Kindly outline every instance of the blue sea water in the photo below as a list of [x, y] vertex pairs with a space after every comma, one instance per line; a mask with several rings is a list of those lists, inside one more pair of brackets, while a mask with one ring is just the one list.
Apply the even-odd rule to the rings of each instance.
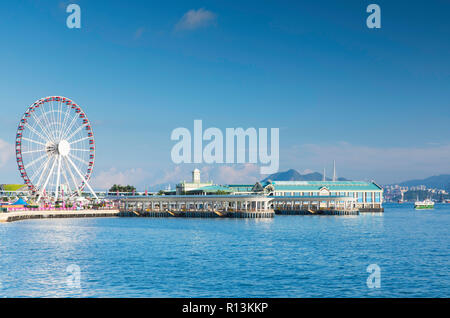
[[[271, 220], [239, 219], [128, 218], [68, 219], [33, 220], [0, 224], [0, 297], [450, 297], [450, 205], [438, 205], [431, 211], [415, 211], [411, 204], [385, 204], [385, 214], [362, 214], [358, 216], [277, 216]], [[369, 274], [367, 268], [371, 263], [380, 267], [380, 288], [368, 288], [367, 281]], [[79, 285], [69, 269], [79, 269]]]

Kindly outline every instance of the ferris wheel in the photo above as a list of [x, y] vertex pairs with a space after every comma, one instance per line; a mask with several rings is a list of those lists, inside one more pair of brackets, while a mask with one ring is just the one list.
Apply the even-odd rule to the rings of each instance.
[[21, 176], [32, 193], [37, 196], [37, 203], [44, 197], [54, 199], [55, 203], [59, 199], [80, 196], [86, 186], [96, 199], [98, 198], [88, 182], [91, 176], [94, 164], [95, 154], [95, 143], [92, 127], [81, 107], [68, 98], [59, 96], [51, 96], [38, 100], [28, 107], [19, 124], [16, 136], [16, 159]]

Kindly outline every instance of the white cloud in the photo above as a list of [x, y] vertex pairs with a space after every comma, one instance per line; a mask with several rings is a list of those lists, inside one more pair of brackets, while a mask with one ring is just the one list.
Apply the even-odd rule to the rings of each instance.
[[170, 168], [162, 172], [159, 177], [155, 177], [154, 182], [151, 182], [151, 184], [156, 184], [175, 183], [179, 183], [179, 182], [184, 180], [186, 181], [190, 180], [190, 173], [189, 169], [183, 169], [183, 167], [179, 165]]
[[[347, 142], [340, 142], [335, 144], [306, 144], [295, 146], [286, 151], [281, 152], [284, 169], [293, 168], [306, 174], [313, 171], [322, 172], [324, 165], [327, 169], [327, 175], [330, 176], [332, 172], [332, 161], [336, 159], [337, 176], [357, 180], [374, 180], [382, 184], [391, 183], [445, 173], [450, 173], [450, 144], [430, 144], [413, 147], [373, 147], [351, 144]], [[197, 168], [201, 169], [201, 180], [206, 181], [212, 181], [216, 184], [253, 183], [264, 178], [260, 173], [259, 166], [255, 164], [213, 165], [201, 165], [187, 164], [185, 165], [172, 165], [164, 169], [155, 170], [138, 168], [120, 171], [114, 168], [95, 173], [92, 182], [93, 187], [97, 189], [106, 189], [115, 184], [130, 184], [142, 189], [157, 185], [176, 184], [183, 180], [190, 181], [192, 169]], [[0, 167], [7, 157], [15, 155], [12, 145], [8, 145], [0, 140]], [[8, 148], [9, 155], [5, 155], [3, 150]]]
[[179, 31], [184, 30], [194, 30], [199, 28], [208, 26], [216, 23], [217, 15], [212, 12], [201, 8], [197, 10], [193, 9], [186, 12], [180, 20], [175, 26], [175, 30]]
[[210, 179], [215, 183], [220, 184], [238, 184], [242, 183], [247, 184], [251, 184], [256, 182], [262, 179], [260, 172], [260, 166], [253, 164], [238, 164], [234, 165], [229, 165], [207, 166], [203, 167], [201, 171], [205, 178]]
[[14, 158], [14, 146], [1, 139], [0, 140], [0, 167], [4, 167], [13, 156]]
[[[212, 181], [216, 184], [248, 183], [254, 183], [262, 179], [258, 165], [252, 164], [237, 164], [233, 165], [205, 165], [202, 167], [198, 167], [201, 172], [201, 181]], [[170, 168], [162, 173], [161, 177], [155, 178], [152, 180], [151, 184], [175, 184], [184, 181], [191, 181], [192, 175], [191, 176], [192, 170], [196, 167], [193, 165], [175, 165], [174, 167]]]
[[148, 178], [149, 176], [143, 169], [139, 168], [134, 168], [122, 171], [119, 171], [115, 168], [111, 168], [108, 170], [104, 170], [97, 173], [93, 177], [90, 182], [91, 186], [96, 189], [99, 190], [109, 189], [113, 184], [127, 185], [131, 185], [135, 186], [140, 184]]

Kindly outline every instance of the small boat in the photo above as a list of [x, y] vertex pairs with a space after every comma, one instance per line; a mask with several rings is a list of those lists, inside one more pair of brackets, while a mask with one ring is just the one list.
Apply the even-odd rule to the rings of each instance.
[[435, 204], [432, 200], [428, 199], [427, 199], [423, 201], [416, 201], [414, 207], [415, 205], [415, 209], [433, 209]]

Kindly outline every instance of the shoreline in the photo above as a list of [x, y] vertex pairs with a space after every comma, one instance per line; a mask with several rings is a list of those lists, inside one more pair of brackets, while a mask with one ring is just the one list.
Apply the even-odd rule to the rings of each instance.
[[[88, 210], [48, 210], [26, 211], [5, 212], [0, 214], [0, 223], [6, 223], [18, 221], [34, 219], [67, 218], [109, 217], [174, 217], [197, 218], [273, 218], [277, 215], [339, 215], [343, 216], [348, 215], [359, 215], [361, 211], [319, 211], [289, 210], [253, 211], [242, 211], [231, 213], [222, 213], [215, 211], [170, 211], [138, 211], [133, 210], [127, 211], [122, 211], [118, 209], [95, 210], [92, 209]], [[380, 210], [370, 212], [384, 212], [384, 209]]]
[[74, 218], [97, 217], [115, 217], [119, 216], [119, 210], [110, 209], [112, 210], [75, 210], [71, 211], [57, 210], [33, 211], [20, 211], [14, 212], [0, 213], [0, 223], [5, 223], [24, 220], [35, 219], [58, 218]]

